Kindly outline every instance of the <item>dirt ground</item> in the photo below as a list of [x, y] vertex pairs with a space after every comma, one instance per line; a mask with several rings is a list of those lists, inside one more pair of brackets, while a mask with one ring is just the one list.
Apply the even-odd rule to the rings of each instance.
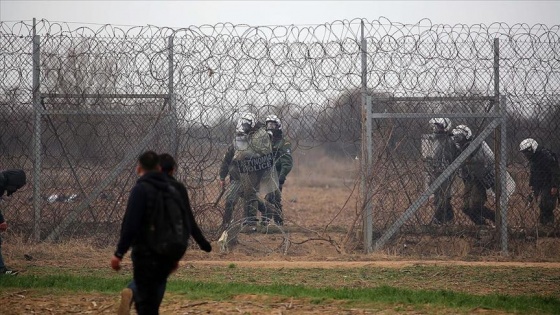
[[[190, 300], [183, 295], [166, 293], [161, 309], [161, 314], [313, 314], [445, 314], [461, 313], [455, 310], [429, 306], [419, 309], [415, 307], [403, 305], [389, 306], [385, 305], [376, 307], [371, 305], [362, 306], [356, 305], [349, 306], [340, 301], [323, 301], [315, 303], [309, 299], [279, 297], [264, 295], [238, 295], [227, 301], [197, 300]], [[32, 290], [2, 290], [0, 297], [1, 313], [7, 315], [32, 314], [115, 314], [119, 304], [119, 296], [97, 293], [80, 293], [72, 294], [54, 291], [50, 293], [31, 289]], [[401, 268], [420, 265], [431, 266], [492, 266], [508, 268], [513, 267], [560, 268], [560, 263], [489, 262], [439, 261], [409, 261], [236, 261], [235, 264], [242, 268], [359, 268], [363, 267], [388, 268]], [[205, 266], [221, 266], [226, 267], [232, 261], [209, 261], [194, 260], [182, 262], [182, 267], [192, 266], [203, 271]], [[505, 312], [489, 310], [480, 308], [468, 310], [468, 314], [506, 314]], [[485, 288], [476, 288], [483, 291]]]
[[[536, 268], [540, 270], [549, 270], [560, 279], [560, 243], [557, 238], [527, 238], [510, 244], [512, 255], [502, 255], [497, 249], [478, 246], [473, 241], [461, 236], [430, 238], [422, 236], [400, 237], [394, 245], [376, 253], [367, 255], [357, 246], [352, 246], [359, 237], [360, 222], [356, 222], [356, 189], [348, 179], [354, 165], [330, 162], [327, 172], [307, 171], [311, 167], [303, 165], [305, 161], [296, 160], [296, 168], [284, 187], [283, 196], [286, 225], [282, 231], [269, 233], [241, 233], [238, 244], [221, 251], [216, 237], [213, 241], [214, 252], [205, 253], [193, 247], [182, 262], [180, 270], [192, 267], [199, 273], [210, 272], [217, 267], [227, 267], [234, 263], [238, 268], [271, 269], [278, 270], [296, 268], [309, 270], [338, 268], [348, 270], [367, 268], [378, 270], [383, 268], [402, 269], [415, 266], [489, 266], [499, 268]], [[162, 314], [410, 314], [454, 314], [458, 310], [426, 305], [422, 310], [405, 305], [350, 306], [340, 301], [321, 301], [317, 303], [312, 300], [261, 295], [238, 295], [227, 301], [193, 300], [178, 294], [166, 294], [161, 310]], [[53, 244], [36, 244], [8, 232], [4, 237], [3, 253], [9, 265], [22, 270], [22, 274], [36, 272], [44, 267], [83, 273], [89, 270], [108, 270], [114, 242], [101, 248], [96, 240], [79, 239]], [[68, 293], [55, 290], [32, 290], [0, 289], [0, 314], [115, 314], [119, 303], [119, 296], [97, 293]], [[513, 287], [506, 283], [498, 284], [492, 288], [484, 288], [477, 285], [466, 287], [458, 282], [451, 289], [459, 288], [466, 292], [476, 294], [498, 290], [505, 294], [520, 294], [560, 292], [557, 280], [540, 286], [543, 292], [538, 292], [532, 287]], [[502, 312], [476, 308], [468, 310], [468, 314], [502, 314]], [[436, 280], [427, 289], [444, 289]], [[130, 271], [130, 260], [125, 259], [124, 269]], [[24, 255], [31, 255], [33, 260], [25, 260]], [[326, 162], [314, 161], [324, 167]]]
[[[254, 314], [258, 315], [273, 314], [356, 314], [425, 314], [427, 311], [420, 311], [401, 305], [396, 305], [393, 309], [380, 308], [368, 308], [348, 307], [337, 301], [319, 304], [303, 299], [283, 298], [255, 295], [239, 295], [229, 301], [190, 301], [178, 296], [167, 294], [160, 310], [160, 314], [176, 315], [181, 314]], [[70, 296], [50, 295], [36, 296], [33, 291], [22, 291], [18, 292], [8, 292], [0, 295], [0, 304], [4, 309], [2, 314], [9, 315], [32, 314], [115, 314], [118, 308], [119, 300], [112, 296], [97, 294], [83, 294]], [[489, 311], [482, 309], [474, 309], [469, 311], [470, 314], [506, 314], [502, 312]], [[135, 314], [134, 310], [130, 313]]]
[[[322, 259], [315, 255], [295, 257], [273, 254], [266, 256], [256, 256], [237, 251], [226, 253], [207, 253], [197, 250], [189, 250], [187, 257], [181, 263], [179, 274], [191, 272], [203, 273], [211, 272], [217, 268], [227, 269], [232, 263], [238, 268], [246, 268], [278, 270], [294, 268], [311, 270], [316, 269], [331, 269], [335, 268], [349, 270], [361, 268], [370, 268], [375, 271], [384, 268], [400, 269], [417, 266], [490, 266], [507, 269], [514, 268], [532, 268], [560, 270], [560, 262], [465, 261], [447, 260], [406, 260], [401, 258], [382, 255], [356, 255], [322, 256]], [[279, 297], [264, 295], [238, 295], [227, 301], [191, 300], [185, 295], [167, 293], [161, 308], [161, 314], [333, 314], [443, 314], [458, 313], [457, 310], [427, 305], [421, 308], [404, 305], [383, 306], [367, 305], [348, 305], [340, 301], [323, 301], [316, 303], [309, 299]], [[119, 303], [119, 296], [99, 293], [82, 293], [70, 294], [54, 290], [23, 290], [9, 289], [0, 291], [0, 304], [3, 308], [1, 313], [6, 315], [27, 314], [115, 314]], [[12, 265], [23, 267], [22, 274], [29, 273], [26, 268], [40, 272], [40, 266], [82, 273], [88, 270], [109, 270], [110, 248], [101, 249], [90, 247], [83, 244], [71, 243], [69, 244], [40, 244], [17, 247], [7, 246], [8, 258]], [[471, 309], [468, 314], [505, 314], [503, 312], [480, 309]], [[504, 294], [510, 292], [525, 293], [512, 287], [508, 289], [505, 283], [506, 287]], [[478, 287], [472, 289], [472, 293], [477, 294], [488, 289]], [[123, 268], [130, 272], [130, 261], [125, 259]], [[33, 260], [29, 261], [22, 257], [24, 253], [32, 254]]]

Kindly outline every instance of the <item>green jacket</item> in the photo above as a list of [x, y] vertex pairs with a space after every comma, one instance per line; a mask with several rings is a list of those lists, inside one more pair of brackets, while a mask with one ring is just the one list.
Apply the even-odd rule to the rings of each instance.
[[[283, 137], [272, 142], [272, 150], [274, 155], [275, 167], [278, 173], [279, 179], [285, 179], [292, 169], [293, 165], [293, 159], [291, 153], [291, 143]], [[233, 145], [229, 145], [227, 150], [222, 159], [219, 174], [220, 179], [223, 180], [229, 175], [231, 180], [240, 180], [240, 174], [238, 169], [232, 161], [233, 161], [235, 154], [235, 149]]]
[[283, 182], [292, 169], [293, 165], [293, 159], [291, 153], [291, 145], [290, 141], [284, 138], [273, 140], [272, 144], [272, 148], [274, 156], [276, 170], [277, 170], [280, 182]]
[[234, 155], [235, 155], [235, 150], [233, 144], [229, 146], [228, 147], [228, 148], [222, 159], [219, 175], [220, 179], [223, 180], [227, 177], [228, 173], [230, 176], [230, 180], [238, 180], [240, 179], [240, 175], [237, 167], [232, 163]]

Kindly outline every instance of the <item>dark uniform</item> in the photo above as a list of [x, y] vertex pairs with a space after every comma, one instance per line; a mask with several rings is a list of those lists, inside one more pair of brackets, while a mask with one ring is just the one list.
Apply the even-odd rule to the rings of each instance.
[[[263, 177], [270, 173], [270, 169], [254, 170], [247, 170], [243, 165], [247, 162], [271, 153], [272, 149], [270, 139], [262, 124], [257, 122], [254, 128], [245, 135], [237, 135], [233, 145], [229, 147], [222, 160], [219, 175], [221, 181], [223, 182], [229, 173], [230, 179], [230, 183], [226, 192], [226, 206], [222, 224], [226, 225], [230, 223], [232, 218], [234, 207], [240, 196], [245, 200], [244, 214], [246, 219], [245, 224], [254, 225], [258, 222], [257, 215], [257, 211], [262, 200], [257, 195]], [[272, 158], [270, 162], [272, 165]]]
[[[487, 199], [487, 194], [486, 190], [491, 188], [494, 182], [493, 178], [488, 178], [495, 176], [492, 169], [493, 165], [488, 164], [481, 146], [469, 156], [461, 167], [459, 175], [462, 179], [464, 184], [463, 205], [462, 211], [477, 225], [486, 225], [485, 218], [495, 223], [495, 212], [485, 206]], [[471, 143], [468, 141], [463, 148], [464, 149]]]
[[222, 225], [226, 225], [230, 223], [232, 219], [233, 211], [241, 193], [240, 186], [240, 176], [238, 168], [235, 164], [232, 163], [235, 153], [235, 149], [232, 143], [228, 148], [222, 159], [219, 175], [220, 180], [224, 182], [226, 178], [229, 174], [230, 182], [225, 193], [225, 210]]
[[[274, 219], [274, 222], [278, 225], [283, 225], [282, 205], [281, 203], [282, 199], [281, 196], [282, 188], [287, 176], [292, 169], [293, 165], [293, 159], [291, 153], [291, 143], [287, 140], [283, 138], [281, 131], [280, 130], [279, 136], [272, 138], [272, 147], [274, 158], [274, 165], [278, 179], [279, 184], [278, 189], [267, 194], [265, 198], [268, 203], [273, 206], [273, 208], [265, 207], [265, 215], [268, 220]], [[259, 210], [263, 211], [263, 210], [259, 204]]]
[[[429, 174], [429, 180], [432, 182], [441, 175], [450, 164], [451, 164], [458, 154], [457, 150], [451, 138], [451, 134], [445, 131], [429, 134], [429, 141], [435, 145], [433, 158], [428, 160]], [[445, 180], [434, 193], [434, 203], [435, 211], [432, 222], [438, 224], [445, 223], [453, 221], [454, 217], [451, 201], [452, 185], [454, 176], [452, 175]]]
[[[246, 224], [255, 226], [258, 221], [257, 216], [257, 212], [262, 201], [258, 196], [262, 181], [271, 175], [273, 159], [270, 155], [272, 152], [272, 147], [270, 137], [261, 123], [257, 123], [253, 130], [248, 133], [248, 148], [245, 150], [236, 150], [233, 160], [235, 165], [239, 168], [240, 176], [241, 194], [245, 201], [245, 210]], [[248, 161], [254, 161], [268, 156], [271, 159], [266, 163], [268, 168], [257, 167], [245, 169], [240, 165], [244, 164]]]
[[[20, 169], [13, 169], [0, 172], [0, 232], [7, 228], [7, 224], [3, 216], [3, 210], [6, 206], [6, 202], [2, 197], [6, 191], [7, 196], [11, 196], [15, 192], [21, 188], [26, 184], [26, 175], [24, 171]], [[17, 275], [18, 271], [11, 270], [6, 267], [3, 259], [2, 252], [2, 239], [0, 233], [0, 275]]]
[[535, 197], [541, 198], [539, 200], [540, 215], [539, 218], [540, 223], [544, 225], [554, 223], [554, 216], [553, 212], [557, 205], [557, 195], [552, 195], [551, 190], [554, 188], [558, 188], [560, 183], [560, 169], [557, 157], [553, 152], [545, 148], [538, 147], [533, 154], [527, 156], [530, 166], [530, 174], [529, 185], [532, 189]]

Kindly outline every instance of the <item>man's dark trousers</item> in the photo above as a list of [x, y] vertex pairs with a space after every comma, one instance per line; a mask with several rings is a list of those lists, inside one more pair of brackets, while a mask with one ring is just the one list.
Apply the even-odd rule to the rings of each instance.
[[159, 314], [159, 307], [163, 299], [164, 294], [168, 277], [175, 266], [175, 262], [160, 256], [150, 253], [143, 253], [141, 254], [133, 252], [132, 256], [133, 268], [133, 275], [135, 291], [133, 287], [135, 305], [138, 315], [148, 315]]

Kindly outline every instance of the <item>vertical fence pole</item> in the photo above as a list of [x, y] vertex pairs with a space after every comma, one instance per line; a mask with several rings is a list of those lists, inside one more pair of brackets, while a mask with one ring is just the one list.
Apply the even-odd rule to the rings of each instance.
[[175, 157], [177, 158], [179, 154], [178, 149], [178, 121], [174, 90], [174, 56], [173, 52], [174, 44], [174, 33], [168, 38], [168, 91], [169, 97], [168, 101], [170, 106], [171, 114], [170, 125], [171, 123], [171, 150]]
[[41, 119], [40, 92], [40, 36], [36, 34], [36, 21], [34, 17], [33, 22], [32, 64], [33, 69], [32, 73], [33, 77], [32, 98], [33, 96], [34, 117], [33, 150], [34, 154], [33, 177], [33, 208], [34, 212], [33, 239], [36, 241], [40, 241], [41, 237], [41, 200], [40, 196], [41, 170]]
[[507, 167], [506, 169], [507, 160], [506, 156], [507, 152], [507, 132], [506, 125], [507, 127], [506, 106], [506, 100], [505, 96], [500, 96], [501, 122], [501, 129], [500, 127], [501, 135], [500, 149], [501, 153], [500, 165], [501, 177], [500, 175], [502, 189], [501, 200], [501, 206], [500, 210], [501, 214], [501, 239], [502, 255], [508, 255], [508, 229], [507, 231], [508, 223], [508, 211], [507, 174]]
[[365, 234], [367, 241], [366, 253], [371, 253], [373, 250], [373, 205], [372, 201], [373, 195], [373, 181], [372, 177], [373, 155], [373, 132], [372, 127], [373, 123], [372, 118], [372, 96], [366, 96], [366, 128], [367, 160], [366, 175], [368, 179], [368, 184], [366, 187], [366, 205], [365, 209], [366, 217], [365, 223], [366, 225]]
[[[495, 194], [496, 218], [496, 222], [499, 232], [501, 225], [501, 214], [499, 210], [501, 208], [500, 201], [501, 203], [500, 197], [502, 190], [501, 182], [500, 155], [500, 144], [501, 140], [500, 135], [500, 127], [498, 126], [494, 133], [494, 140], [495, 166], [494, 170], [495, 172], [495, 186], [494, 190]], [[499, 101], [499, 43], [497, 38], [495, 38], [493, 43], [494, 63], [493, 61], [494, 79], [494, 92], [493, 111], [498, 114], [501, 113]]]
[[508, 206], [503, 204], [504, 198], [503, 200], [502, 195], [507, 195], [507, 186], [503, 184], [506, 182], [506, 173], [505, 154], [502, 149], [505, 139], [502, 138], [504, 130], [502, 130], [504, 124], [503, 122], [505, 119], [500, 97], [499, 83], [500, 79], [499, 70], [499, 38], [495, 38], [493, 42], [494, 60], [493, 69], [494, 67], [494, 95], [495, 99], [494, 104], [494, 111], [498, 113], [500, 117], [500, 123], [495, 131], [495, 141], [494, 145], [495, 159], [495, 172], [496, 176], [495, 181], [495, 197], [497, 229], [501, 235], [501, 248], [502, 252], [507, 253], [507, 226], [503, 216], [505, 212], [501, 210]]
[[369, 178], [371, 165], [371, 157], [372, 141], [371, 137], [372, 132], [371, 123], [372, 118], [371, 107], [371, 102], [368, 98], [367, 93], [367, 45], [364, 32], [364, 22], [362, 19], [361, 24], [361, 90], [362, 116], [362, 128], [361, 181], [361, 185], [363, 196], [363, 232], [364, 250], [366, 254], [372, 252], [372, 215], [370, 191], [371, 189], [371, 179]]

